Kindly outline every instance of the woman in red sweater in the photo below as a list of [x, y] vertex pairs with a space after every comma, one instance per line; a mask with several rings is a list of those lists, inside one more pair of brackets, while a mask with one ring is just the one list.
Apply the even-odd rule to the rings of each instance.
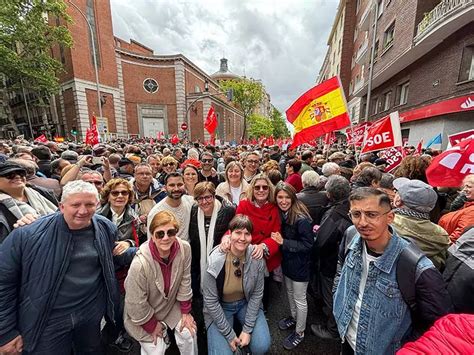
[[[256, 260], [265, 257], [268, 272], [271, 272], [281, 264], [281, 254], [279, 248], [279, 244], [271, 238], [273, 232], [280, 232], [281, 228], [281, 223], [278, 208], [274, 202], [274, 186], [265, 174], [261, 173], [254, 177], [247, 190], [247, 198], [241, 200], [236, 210], [236, 214], [242, 214], [248, 216], [253, 225], [252, 244], [256, 246], [252, 255]], [[265, 277], [263, 301], [263, 306], [266, 311], [269, 298], [269, 284], [270, 278], [268, 274]]]
[[266, 175], [262, 173], [253, 178], [247, 191], [247, 198], [241, 200], [236, 210], [236, 214], [243, 214], [249, 217], [253, 225], [252, 244], [257, 246], [254, 250], [253, 256], [258, 259], [265, 257], [268, 271], [270, 272], [280, 265], [281, 257], [279, 246], [271, 237], [272, 232], [280, 232], [281, 224], [278, 208], [274, 202], [274, 186]]

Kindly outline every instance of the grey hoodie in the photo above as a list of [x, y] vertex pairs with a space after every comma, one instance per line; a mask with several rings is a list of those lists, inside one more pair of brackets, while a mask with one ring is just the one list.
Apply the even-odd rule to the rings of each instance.
[[[236, 337], [236, 334], [226, 318], [219, 299], [219, 292], [217, 288], [217, 277], [224, 267], [226, 257], [226, 253], [220, 251], [218, 245], [211, 253], [209, 257], [208, 271], [204, 274], [203, 283], [204, 311], [205, 324], [207, 328], [214, 322], [221, 334], [230, 342]], [[264, 286], [265, 263], [263, 259], [257, 260], [250, 257], [255, 246], [249, 245], [246, 251], [243, 273], [243, 291], [248, 304], [245, 318], [245, 322], [242, 326], [244, 332], [251, 334], [255, 325], [259, 309], [262, 307], [262, 301]]]

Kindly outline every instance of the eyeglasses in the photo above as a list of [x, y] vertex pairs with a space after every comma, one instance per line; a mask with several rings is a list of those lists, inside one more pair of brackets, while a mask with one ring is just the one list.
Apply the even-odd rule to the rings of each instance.
[[173, 162], [170, 163], [162, 164], [163, 167], [171, 167], [175, 166], [175, 163], [171, 163]]
[[247, 163], [252, 164], [258, 164], [261, 162], [258, 160], [246, 160]]
[[201, 196], [196, 198], [196, 201], [199, 203], [205, 202], [209, 202], [213, 200], [214, 198], [214, 196], [212, 195], [207, 195], [205, 196]]
[[266, 191], [270, 188], [269, 187], [268, 185], [256, 185], [255, 184], [254, 189], [258, 191], [259, 190]]
[[364, 214], [365, 219], [368, 221], [372, 222], [376, 221], [381, 217], [391, 212], [391, 210], [388, 211], [384, 213], [382, 213], [374, 211], [349, 211], [348, 216], [353, 220], [359, 220]]
[[129, 191], [125, 190], [120, 190], [122, 191], [111, 191], [110, 194], [114, 197], [116, 197], [120, 195], [125, 196], [129, 195]]
[[240, 259], [236, 257], [232, 261], [232, 265], [237, 269], [235, 270], [234, 271], [234, 276], [238, 277], [238, 278], [242, 277], [242, 271], [240, 267]]
[[5, 178], [9, 180], [13, 180], [16, 176], [25, 177], [26, 177], [26, 172], [19, 170], [21, 171], [13, 171], [6, 174], [7, 175], [0, 176], [1, 177]]
[[166, 231], [161, 231], [163, 230], [157, 231], [154, 234], [154, 236], [158, 239], [163, 239], [165, 236], [166, 235], [170, 238], [174, 237], [177, 235], [178, 231], [177, 229], [173, 228]]
[[213, 163], [213, 159], [202, 159], [201, 161], [204, 163]]

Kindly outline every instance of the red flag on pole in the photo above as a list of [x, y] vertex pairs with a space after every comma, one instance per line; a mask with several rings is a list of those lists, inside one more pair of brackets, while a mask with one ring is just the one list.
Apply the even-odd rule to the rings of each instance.
[[33, 140], [36, 142], [42, 142], [44, 143], [48, 141], [48, 140], [44, 134], [41, 134], [41, 135]]
[[474, 137], [471, 137], [462, 141], [458, 144], [440, 154], [433, 159], [426, 171], [426, 176], [430, 185], [436, 187], [457, 187], [461, 186], [463, 179], [470, 174], [474, 174]]
[[174, 143], [174, 145], [179, 143], [179, 139], [177, 135], [178, 134], [173, 134], [170, 141], [173, 145]]
[[92, 146], [99, 143], [100, 139], [99, 138], [99, 134], [98, 132], [96, 118], [94, 114], [91, 119], [91, 127], [86, 130], [86, 132], [85, 143]]
[[213, 135], [218, 125], [217, 116], [216, 116], [214, 108], [211, 106], [211, 108], [210, 108], [204, 125], [205, 129], [209, 132], [210, 135]]
[[414, 152], [413, 151], [413, 156], [420, 156], [422, 154], [423, 138], [422, 138], [418, 144]]
[[336, 141], [336, 136], [334, 130], [333, 132], [327, 133], [325, 134], [324, 143], [326, 145], [330, 145], [335, 143]]

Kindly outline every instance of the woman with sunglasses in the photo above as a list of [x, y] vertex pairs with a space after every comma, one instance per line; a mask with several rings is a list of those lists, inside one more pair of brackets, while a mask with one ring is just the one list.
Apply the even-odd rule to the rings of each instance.
[[140, 235], [139, 220], [138, 216], [131, 207], [134, 197], [134, 191], [127, 179], [117, 178], [109, 181], [104, 187], [101, 192], [101, 206], [96, 212], [112, 221], [118, 227], [119, 235], [114, 252], [115, 254], [120, 255], [129, 248], [139, 245], [139, 240], [145, 239]]
[[220, 183], [217, 187], [216, 194], [237, 206], [243, 198], [245, 198], [247, 189], [249, 185], [244, 179], [244, 171], [242, 165], [238, 162], [232, 161], [227, 164], [225, 171], [225, 182]]
[[191, 164], [189, 164], [184, 167], [183, 172], [183, 176], [185, 187], [186, 193], [191, 196], [194, 196], [194, 191], [195, 187], [198, 182], [198, 178], [199, 172], [197, 167]]
[[[274, 186], [266, 175], [260, 172], [251, 182], [247, 191], [247, 198], [241, 200], [236, 210], [236, 214], [243, 214], [248, 216], [253, 225], [252, 242], [255, 246], [253, 249], [252, 256], [258, 259], [265, 258], [267, 269], [265, 281], [265, 292], [263, 302], [265, 309], [268, 307], [269, 285], [270, 278], [268, 273], [271, 272], [281, 264], [281, 256], [278, 243], [271, 238], [272, 233], [281, 231], [281, 224], [278, 209], [274, 202]], [[223, 249], [225, 249], [227, 240], [224, 240]]]
[[181, 354], [192, 355], [197, 354], [196, 330], [196, 324], [190, 312], [192, 295], [191, 284], [191, 249], [189, 244], [176, 236], [180, 227], [176, 218], [170, 211], [159, 211], [150, 222], [149, 229], [152, 238], [141, 245], [132, 262], [125, 284], [126, 293], [125, 298], [124, 323], [128, 333], [141, 344], [141, 354], [147, 355], [164, 354], [170, 343], [168, 332], [174, 329], [174, 335]]
[[[209, 264], [203, 280], [204, 314], [207, 329], [208, 355], [222, 355], [235, 353], [236, 349], [248, 346], [252, 354], [265, 354], [269, 349], [271, 340], [268, 326], [262, 308], [262, 301], [264, 285], [264, 275], [265, 265], [262, 259], [256, 259], [252, 257], [253, 251], [257, 246], [251, 244], [253, 227], [249, 217], [242, 215], [236, 215], [229, 224], [230, 234], [230, 248], [228, 253], [222, 252], [219, 248], [215, 248], [209, 257]], [[234, 318], [242, 325], [242, 332], [237, 336], [233, 328]]]
[[287, 183], [281, 182], [277, 184], [275, 191], [275, 197], [280, 213], [282, 224], [281, 234], [278, 232], [272, 234], [273, 240], [280, 245], [282, 253], [282, 269], [290, 307], [291, 316], [280, 320], [278, 324], [281, 330], [295, 329], [283, 342], [283, 347], [288, 350], [295, 349], [304, 338], [308, 306], [307, 305], [306, 293], [311, 273], [311, 252], [314, 241], [314, 235], [312, 231], [312, 221], [309, 212], [304, 204], [297, 199], [295, 188]]
[[213, 182], [202, 182], [197, 184], [194, 190], [194, 198], [197, 203], [192, 207], [191, 212], [189, 234], [189, 240], [192, 252], [192, 260], [191, 271], [193, 295], [193, 311], [199, 328], [202, 333], [198, 338], [199, 342], [199, 349], [201, 353], [205, 353], [205, 341], [202, 344], [200, 340], [205, 340], [204, 318], [202, 312], [203, 303], [201, 290], [203, 273], [207, 271], [208, 257], [213, 248], [220, 243], [223, 236], [227, 231], [230, 222], [235, 214], [235, 207], [230, 203], [216, 195], [216, 191]]
[[35, 186], [29, 186], [26, 182], [26, 169], [20, 164], [10, 161], [0, 163], [0, 244], [14, 228], [15, 224], [26, 218], [25, 224], [31, 223], [36, 218], [54, 213], [57, 209], [57, 202], [53, 196], [48, 196], [44, 190]]
[[178, 163], [176, 159], [171, 156], [165, 156], [161, 161], [162, 172], [160, 174], [157, 178], [158, 182], [163, 185], [165, 185], [165, 177], [169, 174], [177, 171]]

